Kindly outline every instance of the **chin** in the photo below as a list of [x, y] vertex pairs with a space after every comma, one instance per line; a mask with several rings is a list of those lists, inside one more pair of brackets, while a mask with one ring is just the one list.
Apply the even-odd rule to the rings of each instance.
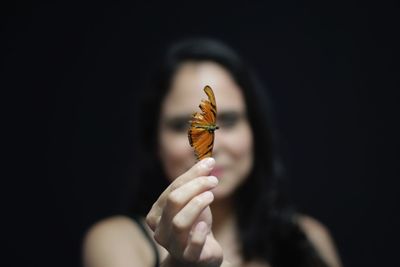
[[233, 194], [234, 190], [235, 189], [230, 187], [222, 185], [218, 185], [217, 187], [211, 190], [211, 191], [214, 195], [214, 199], [216, 200], [220, 200], [231, 197]]

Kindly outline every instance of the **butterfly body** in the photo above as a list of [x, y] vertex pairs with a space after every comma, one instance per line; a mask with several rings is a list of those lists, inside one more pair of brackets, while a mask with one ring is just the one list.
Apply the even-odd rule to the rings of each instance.
[[205, 86], [204, 90], [208, 97], [208, 100], [202, 100], [199, 106], [202, 112], [201, 113], [197, 112], [193, 113], [192, 118], [190, 122], [190, 127], [188, 132], [188, 136], [190, 145], [194, 148], [197, 159], [200, 160], [206, 157], [212, 157], [212, 152], [214, 140], [214, 131], [219, 128], [216, 124], [216, 116], [217, 110], [216, 106], [215, 97], [211, 87]]
[[219, 128], [217, 125], [213, 124], [208, 124], [210, 125], [194, 125], [195, 128], [200, 128], [206, 130], [211, 133], [213, 133], [216, 129], [220, 129]]

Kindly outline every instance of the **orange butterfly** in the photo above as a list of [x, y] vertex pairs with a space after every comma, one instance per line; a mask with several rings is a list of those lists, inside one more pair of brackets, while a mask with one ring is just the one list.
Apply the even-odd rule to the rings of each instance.
[[201, 113], [197, 112], [193, 113], [192, 118], [193, 119], [189, 121], [190, 127], [188, 131], [188, 136], [190, 145], [194, 148], [196, 157], [198, 160], [202, 160], [203, 158], [212, 156], [212, 152], [214, 140], [214, 131], [219, 128], [216, 124], [216, 116], [217, 110], [215, 98], [213, 91], [210, 86], [206, 85], [203, 91], [208, 95], [208, 100], [202, 100], [199, 106], [202, 112]]

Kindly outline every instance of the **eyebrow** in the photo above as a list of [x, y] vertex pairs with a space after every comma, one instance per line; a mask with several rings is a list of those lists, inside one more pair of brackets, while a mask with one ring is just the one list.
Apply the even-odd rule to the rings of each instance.
[[189, 122], [191, 118], [191, 116], [189, 115], [177, 115], [175, 116], [167, 117], [161, 120], [162, 124], [163, 125], [167, 127], [174, 127], [174, 125], [181, 124], [187, 124], [188, 128], [189, 126]]
[[174, 115], [172, 116], [163, 118], [163, 121], [167, 122], [176, 121], [181, 121], [185, 120], [189, 121], [191, 119], [191, 115]]
[[[163, 118], [162, 121], [163, 121], [168, 124], [172, 122], [177, 122], [188, 121], [188, 122], [191, 120], [192, 116], [191, 114], [187, 115], [171, 115], [173, 116]], [[228, 115], [235, 115], [237, 114], [241, 116], [247, 114], [243, 111], [229, 110], [225, 110], [227, 111], [217, 112], [217, 121], [219, 117], [222, 117]]]
[[217, 118], [220, 117], [228, 115], [243, 115], [246, 113], [243, 111], [229, 110], [227, 111], [220, 112], [217, 114]]

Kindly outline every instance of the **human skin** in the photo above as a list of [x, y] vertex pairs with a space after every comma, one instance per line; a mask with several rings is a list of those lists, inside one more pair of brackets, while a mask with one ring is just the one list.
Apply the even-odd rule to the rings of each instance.
[[[177, 71], [172, 82], [171, 87], [163, 102], [161, 109], [161, 116], [159, 128], [159, 155], [168, 179], [171, 181], [193, 166], [196, 160], [192, 149], [188, 144], [187, 131], [176, 131], [169, 129], [164, 122], [177, 117], [189, 117], [193, 112], [197, 111], [200, 100], [206, 98], [203, 89], [205, 85], [210, 85], [214, 92], [217, 104], [217, 125], [221, 122], [220, 129], [215, 131], [215, 139], [213, 153], [213, 157], [217, 162], [212, 174], [218, 177], [220, 184], [212, 191], [216, 200], [230, 197], [233, 193], [247, 178], [253, 164], [253, 137], [250, 125], [246, 117], [246, 106], [241, 90], [227, 71], [217, 63], [204, 61], [206, 62], [184, 62]], [[228, 114], [236, 114], [237, 118], [233, 119]]]
[[[154, 235], [161, 257], [163, 267], [176, 267], [187, 266], [198, 267], [235, 266], [248, 267], [258, 266], [269, 267], [268, 262], [244, 262], [239, 251], [240, 246], [233, 205], [231, 199], [236, 189], [245, 182], [253, 166], [253, 134], [245, 113], [246, 107], [241, 90], [226, 70], [215, 62], [184, 62], [175, 74], [168, 92], [162, 104], [158, 131], [159, 157], [170, 184], [159, 197], [146, 217], [149, 233]], [[85, 267], [126, 266], [135, 267], [154, 266], [154, 254], [148, 241], [144, 236], [136, 222], [124, 216], [115, 216], [100, 222], [93, 226], [85, 237], [84, 248]], [[221, 128], [215, 131], [215, 139], [213, 157], [197, 163], [193, 151], [188, 142], [187, 132], [184, 128], [174, 129], [166, 122], [174, 118], [189, 118], [192, 113], [197, 110], [200, 100], [206, 98], [202, 89], [208, 84], [214, 89], [218, 112], [217, 123]], [[329, 266], [341, 266], [339, 259], [327, 229], [314, 219], [301, 215], [299, 219], [299, 224], [322, 257], [326, 260]]]
[[[210, 210], [210, 205], [213, 201], [220, 202], [232, 196], [234, 192], [247, 178], [253, 163], [253, 137], [249, 123], [245, 115], [246, 111], [245, 102], [240, 89], [231, 76], [224, 68], [216, 63], [207, 61], [203, 62], [184, 62], [177, 71], [171, 83], [171, 87], [162, 104], [159, 126], [159, 155], [168, 179], [172, 182], [173, 191], [166, 189], [147, 216], [147, 222], [154, 232], [156, 241], [163, 246], [170, 252], [169, 256], [183, 262], [188, 261], [194, 264], [213, 266], [222, 262], [222, 253], [220, 245], [215, 239], [212, 232], [212, 216]], [[208, 174], [215, 174], [218, 178], [219, 184], [208, 191], [203, 191], [198, 183], [188, 180], [186, 184], [176, 186], [176, 179], [183, 180], [179, 175], [192, 167], [195, 162], [195, 158], [192, 147], [188, 146], [187, 131], [178, 131], [166, 122], [190, 116], [198, 105], [201, 99], [205, 97], [202, 89], [206, 85], [210, 85], [214, 92], [217, 103], [217, 125], [219, 120], [219, 113], [222, 123], [220, 129], [215, 132], [215, 140], [213, 152], [214, 159], [208, 159], [213, 165]], [[170, 265], [170, 259], [166, 259], [165, 264]], [[199, 178], [193, 177], [195, 181]]]

